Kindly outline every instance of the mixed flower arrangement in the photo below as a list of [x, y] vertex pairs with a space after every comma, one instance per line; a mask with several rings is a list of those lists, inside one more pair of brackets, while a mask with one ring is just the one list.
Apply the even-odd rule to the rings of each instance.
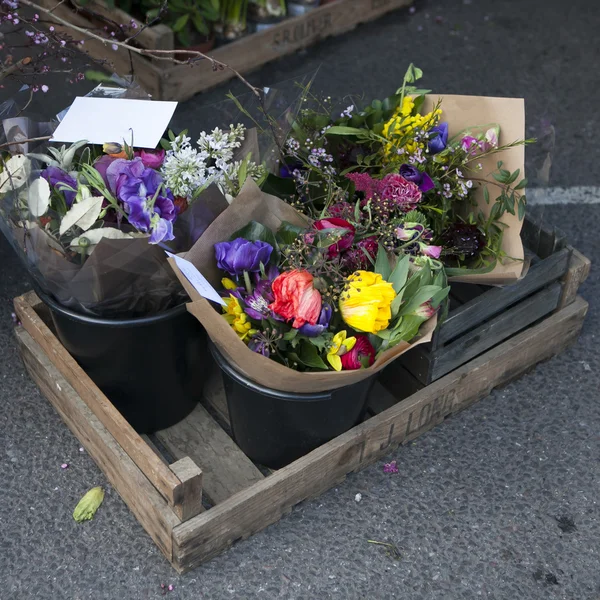
[[[439, 260], [448, 270], [448, 274], [490, 272], [498, 262], [507, 258], [501, 247], [505, 225], [501, 219], [506, 212], [523, 219], [526, 203], [524, 191], [527, 182], [518, 169], [510, 173], [499, 160], [492, 174], [483, 174], [482, 160], [486, 157], [532, 141], [519, 139], [503, 145], [499, 144], [500, 128], [498, 124], [476, 125], [450, 138], [448, 122], [443, 121], [443, 101], [439, 100], [423, 115], [427, 90], [420, 90], [410, 85], [422, 76], [422, 71], [411, 65], [398, 92], [382, 101], [376, 100], [360, 111], [353, 104], [333, 117], [330, 99], [321, 100], [306, 90], [305, 100], [315, 107], [302, 109], [282, 150], [281, 168], [278, 177], [271, 177], [268, 183], [297, 208], [314, 218], [346, 218], [360, 234], [364, 244], [381, 245], [390, 252], [409, 255], [418, 264], [424, 258]], [[490, 210], [485, 212], [473, 197], [480, 185]], [[500, 190], [494, 200], [490, 198], [492, 188]]]
[[[0, 192], [12, 190], [19, 191], [15, 221], [27, 223], [28, 228], [38, 226], [70, 256], [89, 256], [102, 239], [128, 239], [146, 236], [150, 244], [166, 243], [174, 239], [173, 224], [210, 184], [216, 184], [229, 199], [237, 194], [242, 183], [250, 176], [260, 183], [265, 175], [264, 169], [252, 161], [251, 152], [241, 161], [234, 160], [235, 151], [241, 146], [247, 129], [242, 125], [231, 125], [229, 131], [216, 128], [210, 133], [202, 132], [195, 149], [185, 131], [177, 136], [170, 132], [170, 140], [163, 140], [163, 150], [136, 150], [127, 144], [107, 143], [101, 149], [82, 140], [68, 147], [48, 148], [47, 154], [35, 153], [11, 157], [0, 175]], [[34, 172], [32, 160], [45, 166], [28, 187], [29, 175]]]
[[217, 265], [223, 272], [224, 318], [250, 349], [293, 369], [303, 371], [352, 370], [370, 367], [379, 354], [403, 341], [408, 342], [416, 336], [422, 323], [435, 315], [448, 293], [444, 271], [431, 261], [424, 261], [418, 267], [405, 255], [398, 259], [388, 254], [384, 247], [357, 237], [354, 227], [342, 218], [316, 220], [307, 230], [284, 222], [275, 234], [256, 221], [234, 234], [230, 241], [220, 242], [214, 246]]

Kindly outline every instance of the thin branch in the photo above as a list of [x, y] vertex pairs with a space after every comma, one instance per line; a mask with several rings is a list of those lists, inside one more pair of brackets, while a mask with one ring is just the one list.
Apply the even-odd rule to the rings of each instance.
[[[52, 14], [51, 10], [45, 8], [36, 3], [31, 0], [20, 0], [21, 4], [27, 6], [47, 15], [52, 15], [52, 19], [58, 23], [93, 39], [98, 40], [108, 47], [116, 46], [137, 54], [143, 56], [149, 56], [160, 60], [164, 60], [172, 62], [176, 64], [186, 64], [191, 65], [195, 60], [204, 59], [209, 60], [213, 66], [213, 70], [222, 69], [226, 69], [231, 72], [256, 95], [260, 98], [260, 90], [249, 83], [238, 71], [226, 64], [198, 51], [186, 50], [163, 50], [138, 48], [129, 44], [113, 39], [108, 39], [96, 34], [85, 28], [77, 26], [58, 16]], [[178, 60], [174, 58], [174, 54], [185, 54], [191, 57], [185, 61]]]
[[32, 57], [24, 57], [15, 63], [1, 70], [0, 71], [0, 81], [9, 76], [13, 74], [17, 71], [21, 70], [22, 67], [26, 66], [32, 62]]
[[5, 142], [7, 143], [0, 144], [0, 150], [4, 148], [8, 148], [12, 146], [20, 145], [25, 143], [50, 140], [52, 136], [43, 136], [39, 137], [10, 142]]

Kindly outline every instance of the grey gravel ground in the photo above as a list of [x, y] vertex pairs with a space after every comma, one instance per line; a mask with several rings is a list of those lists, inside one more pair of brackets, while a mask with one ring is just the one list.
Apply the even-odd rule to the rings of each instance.
[[[382, 462], [348, 478], [344, 484], [295, 509], [288, 517], [191, 573], [177, 577], [93, 462], [29, 379], [17, 355], [12, 336], [11, 299], [29, 287], [26, 276], [5, 240], [0, 237], [0, 474], [0, 599], [141, 599], [161, 597], [160, 583], [175, 585], [168, 598], [354, 599], [359, 598], [427, 600], [524, 599], [600, 600], [599, 421], [600, 354], [596, 335], [600, 321], [594, 293], [600, 293], [600, 278], [594, 269], [581, 293], [592, 303], [582, 336], [574, 347], [388, 457], [398, 461], [400, 474], [383, 474]], [[595, 1], [419, 1], [416, 15], [395, 14], [256, 73], [252, 81], [265, 85], [310, 70], [322, 61], [323, 90], [334, 95], [360, 85], [367, 95], [381, 95], [393, 88], [410, 59], [420, 65], [439, 91], [526, 96], [531, 133], [554, 124], [557, 138], [551, 185], [595, 185], [598, 70], [586, 68], [585, 61], [598, 55], [598, 9]], [[572, 243], [594, 261], [600, 260], [597, 233], [600, 227], [600, 205], [562, 205], [534, 209], [569, 233]], [[94, 521], [78, 526], [70, 517], [75, 504], [88, 487], [105, 485], [106, 498]], [[219, 96], [215, 93], [186, 103], [177, 114], [180, 120], [193, 115], [195, 107]], [[397, 561], [366, 540], [394, 542], [402, 555]], [[534, 172], [538, 154], [529, 154], [530, 172]]]

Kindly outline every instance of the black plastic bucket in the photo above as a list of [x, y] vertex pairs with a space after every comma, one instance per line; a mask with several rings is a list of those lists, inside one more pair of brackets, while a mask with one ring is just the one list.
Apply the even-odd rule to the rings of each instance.
[[296, 394], [265, 387], [253, 382], [233, 368], [212, 342], [208, 342], [215, 361], [223, 372], [223, 380], [233, 435], [237, 444], [249, 458], [258, 463], [276, 469], [288, 464], [348, 430], [362, 420], [371, 388], [375, 380], [374, 376], [352, 385], [337, 389], [313, 394]]
[[171, 426], [186, 417], [193, 409], [201, 396], [207, 370], [212, 366], [207, 348], [207, 336], [203, 327], [182, 305], [149, 317], [130, 319], [103, 319], [80, 314], [65, 308], [46, 295], [38, 291], [39, 298], [49, 307], [58, 337], [63, 345], [138, 433], [150, 433]]

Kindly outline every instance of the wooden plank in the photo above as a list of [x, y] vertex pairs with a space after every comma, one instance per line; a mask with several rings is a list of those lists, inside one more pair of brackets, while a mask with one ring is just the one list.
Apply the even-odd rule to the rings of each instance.
[[182, 503], [183, 499], [183, 491], [181, 483], [173, 473], [147, 445], [71, 356], [36, 313], [34, 307], [41, 302], [33, 291], [14, 299], [15, 311], [26, 330], [39, 345], [56, 368], [77, 392], [91, 410], [156, 488], [172, 507]]
[[541, 318], [554, 311], [557, 307], [561, 296], [562, 288], [561, 284], [557, 282], [526, 299], [459, 338], [454, 342], [438, 350], [432, 357], [430, 367], [430, 379], [434, 381], [504, 340], [527, 327]]
[[[343, 0], [319, 7], [301, 16], [285, 20], [264, 31], [246, 36], [235, 42], [223, 46], [210, 53], [211, 56], [244, 74], [268, 62], [294, 52], [332, 35], [338, 35], [354, 28], [357, 24], [375, 19], [387, 12], [411, 5], [412, 0]], [[176, 65], [165, 71], [163, 83], [163, 100], [186, 100], [198, 92], [208, 89], [234, 77], [233, 73], [228, 69], [213, 71], [210, 61], [202, 60], [190, 65]]]
[[490, 289], [485, 294], [474, 299], [451, 313], [445, 322], [441, 324], [437, 332], [438, 344], [446, 343], [483, 322], [553, 281], [563, 276], [567, 269], [570, 256], [570, 250], [566, 248], [532, 266], [526, 276], [512, 285]]
[[130, 509], [170, 562], [172, 558], [172, 529], [180, 522], [164, 500], [120, 445], [50, 361], [37, 343], [24, 328], [16, 328], [15, 333], [18, 347], [27, 369], [45, 397], [50, 401], [72, 432], [79, 440]]
[[202, 503], [202, 490], [203, 474], [201, 469], [196, 465], [192, 459], [187, 456], [170, 465], [170, 468], [177, 477], [182, 482], [183, 490], [183, 495], [185, 500], [182, 504], [175, 507], [175, 511], [181, 521], [185, 521], [201, 513], [204, 509]]
[[205, 385], [203, 391], [203, 397], [206, 403], [217, 415], [226, 425], [230, 426], [230, 421], [226, 398], [223, 383], [223, 379], [221, 369], [216, 366], [211, 372]]
[[563, 293], [559, 305], [560, 309], [574, 301], [577, 295], [578, 290], [580, 286], [588, 277], [591, 267], [591, 261], [577, 250], [569, 246], [571, 252], [571, 256], [568, 269], [563, 281]]
[[219, 504], [234, 494], [264, 479], [263, 475], [203, 407], [199, 404], [186, 419], [169, 428], [155, 433], [159, 440], [176, 459], [187, 455], [201, 468], [204, 475], [204, 493], [213, 504]]
[[542, 218], [528, 214], [525, 219], [521, 233], [521, 237], [525, 246], [532, 252], [543, 259], [548, 257], [553, 253], [566, 247], [566, 235], [560, 229], [542, 221]]
[[362, 468], [387, 453], [393, 446], [413, 439], [443, 421], [447, 416], [461, 410], [490, 393], [493, 388], [502, 385], [530, 368], [535, 364], [558, 353], [577, 338], [587, 311], [587, 303], [578, 297], [575, 302], [542, 322], [510, 339], [398, 404], [363, 423], [249, 488], [236, 494], [212, 509], [176, 527], [173, 532], [173, 559], [179, 570], [187, 570], [217, 555], [237, 540], [248, 536], [277, 521], [285, 511], [304, 499], [325, 490], [346, 473]]
[[431, 382], [430, 369], [432, 357], [438, 350], [432, 351], [429, 344], [423, 344], [400, 356], [398, 360], [399, 364], [415, 377], [422, 384], [426, 385]]
[[148, 435], [144, 434], [140, 436], [143, 440], [153, 451], [162, 461], [164, 463], [165, 463], [168, 467], [169, 463], [167, 459], [159, 449]]

